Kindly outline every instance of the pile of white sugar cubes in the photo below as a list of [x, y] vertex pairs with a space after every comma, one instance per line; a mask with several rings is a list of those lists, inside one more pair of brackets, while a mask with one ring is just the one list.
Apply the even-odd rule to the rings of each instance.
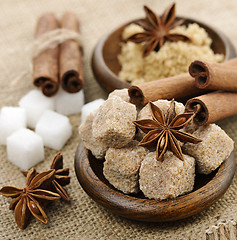
[[44, 146], [56, 150], [60, 150], [71, 136], [72, 134], [72, 127], [69, 120], [68, 115], [73, 114], [80, 113], [84, 104], [84, 94], [83, 89], [76, 93], [68, 93], [61, 89], [60, 88], [56, 96], [52, 97], [47, 97], [43, 95], [41, 91], [36, 89], [31, 91], [22, 97], [18, 103], [19, 106], [15, 107], [8, 106], [2, 107], [0, 114], [0, 145], [6, 145], [8, 160], [20, 168], [26, 170], [37, 164], [44, 159]]

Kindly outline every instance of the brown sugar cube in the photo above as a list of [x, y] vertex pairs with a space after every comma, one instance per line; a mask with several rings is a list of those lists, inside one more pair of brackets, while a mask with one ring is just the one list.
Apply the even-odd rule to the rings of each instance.
[[[141, 111], [139, 112], [138, 116], [138, 120], [144, 119], [149, 118], [147, 119], [152, 119], [151, 110], [150, 112], [149, 104], [147, 104], [147, 105], [143, 107]], [[171, 101], [165, 100], [158, 100], [153, 102], [153, 104], [154, 104], [161, 109], [162, 112], [165, 113], [167, 112], [170, 106]], [[176, 114], [180, 114], [184, 112], [185, 108], [183, 104], [176, 101], [175, 102], [175, 110]]]
[[89, 149], [96, 158], [101, 159], [104, 157], [106, 152], [108, 148], [93, 137], [92, 132], [92, 124], [95, 116], [97, 112], [97, 110], [95, 110], [88, 115], [84, 122], [80, 125], [79, 129], [79, 133], [81, 138], [83, 141], [86, 148]]
[[151, 152], [146, 156], [141, 165], [140, 170], [139, 176], [140, 176], [139, 182], [141, 191], [143, 192], [145, 196], [151, 199], [162, 200], [167, 199], [174, 198], [185, 193], [192, 191], [194, 185], [195, 173], [195, 160], [192, 156], [184, 155], [184, 161], [182, 161], [175, 156], [172, 152], [167, 152], [164, 156], [164, 162], [157, 161], [155, 152]]
[[234, 142], [220, 127], [215, 124], [210, 124], [206, 126], [201, 127], [192, 134], [196, 137], [202, 139], [202, 142], [196, 144], [188, 143], [184, 143], [183, 150], [185, 153], [194, 157], [197, 163], [197, 168], [198, 172], [204, 174], [208, 174], [220, 166], [223, 161], [228, 157], [233, 150], [234, 146]]
[[184, 127], [184, 131], [191, 134], [199, 128], [199, 126], [194, 123], [192, 119], [188, 124], [188, 125]]
[[[137, 120], [146, 119], [152, 119], [152, 115], [150, 109], [149, 104], [148, 104], [142, 108], [138, 115], [138, 116]], [[163, 113], [166, 113], [168, 110], [170, 106], [171, 101], [165, 100], [158, 100], [153, 102], [153, 104], [154, 104], [160, 108]], [[185, 109], [184, 105], [181, 103], [175, 101], [175, 111], [177, 115], [183, 113]], [[139, 129], [136, 135], [136, 139], [140, 141], [145, 135], [146, 134]]]
[[135, 193], [139, 192], [138, 175], [141, 163], [145, 156], [149, 152], [143, 147], [139, 146], [137, 141], [133, 140], [127, 145], [121, 149], [109, 148], [106, 153], [105, 157], [106, 161], [104, 163], [104, 170], [103, 170], [105, 178], [109, 181], [111, 185], [125, 193]]
[[133, 123], [136, 119], [137, 113], [135, 105], [124, 101], [119, 97], [115, 96], [112, 98], [108, 99], [99, 107], [98, 112], [95, 117], [92, 126], [92, 133], [95, 139], [100, 142], [109, 147], [120, 148], [124, 146], [134, 139], [136, 129]]
[[126, 102], [129, 102], [130, 100], [130, 98], [128, 94], [128, 89], [117, 89], [115, 90], [109, 94], [108, 98], [113, 98], [111, 97], [117, 96], [119, 97]]

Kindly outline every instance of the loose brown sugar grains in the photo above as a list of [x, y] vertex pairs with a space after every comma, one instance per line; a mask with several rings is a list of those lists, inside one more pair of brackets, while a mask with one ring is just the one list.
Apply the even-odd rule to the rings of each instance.
[[105, 145], [101, 143], [93, 137], [92, 132], [92, 124], [95, 116], [97, 112], [97, 110], [88, 115], [84, 122], [79, 126], [79, 134], [84, 143], [85, 147], [91, 151], [94, 156], [98, 159], [102, 159], [105, 155], [107, 149], [109, 148], [105, 146]]
[[145, 196], [151, 199], [162, 200], [176, 197], [185, 193], [192, 191], [194, 185], [195, 171], [195, 160], [192, 156], [184, 155], [184, 161], [182, 161], [175, 156], [174, 156], [172, 152], [167, 152], [164, 156], [164, 161], [162, 162], [156, 160], [156, 153], [151, 151], [145, 158], [142, 162], [139, 175], [140, 177], [139, 181], [140, 187]]
[[[133, 84], [137, 84], [141, 82], [146, 82], [177, 75], [188, 71], [188, 67], [192, 61], [198, 59], [213, 62], [222, 62], [225, 57], [221, 54], [214, 54], [213, 50], [210, 48], [212, 41], [205, 30], [195, 23], [184, 26], [179, 26], [171, 30], [172, 33], [177, 33], [185, 35], [191, 39], [191, 43], [184, 42], [180, 41], [176, 42], [171, 42], [167, 41], [158, 52], [153, 51], [145, 58], [142, 57], [142, 51], [143, 45], [134, 43], [129, 41], [121, 45], [121, 52], [118, 58], [121, 68], [119, 75], [120, 78]], [[142, 32], [141, 27], [131, 24], [124, 29], [123, 38], [125, 39], [137, 32]]]
[[106, 153], [105, 157], [106, 161], [104, 163], [104, 170], [103, 170], [105, 178], [116, 188], [126, 193], [137, 193], [139, 190], [138, 179], [138, 175], [141, 163], [145, 156], [149, 151], [143, 147], [139, 146], [137, 141], [133, 140], [127, 145], [121, 149], [109, 148]]
[[95, 117], [92, 126], [92, 133], [94, 138], [102, 143], [106, 146], [111, 147], [120, 148], [124, 146], [130, 142], [134, 138], [136, 129], [133, 123], [136, 119], [137, 113], [135, 105], [124, 101], [119, 97], [115, 96], [112, 98], [108, 99], [99, 107], [98, 112]]
[[109, 94], [108, 98], [113, 98], [111, 97], [117, 96], [119, 97], [126, 102], [129, 102], [130, 100], [130, 98], [128, 94], [128, 89], [117, 89], [115, 90]]
[[188, 143], [184, 144], [183, 149], [184, 152], [192, 156], [196, 159], [198, 172], [204, 174], [208, 174], [215, 170], [230, 154], [233, 150], [234, 146], [234, 142], [220, 127], [215, 124], [210, 124], [200, 128], [193, 133], [194, 136], [202, 139], [202, 142], [195, 144]]
[[132, 23], [130, 24], [125, 28], [124, 29], [122, 33], [122, 38], [125, 39], [126, 39], [133, 35], [133, 34], [140, 33], [144, 32], [143, 28], [140, 26], [136, 24]]

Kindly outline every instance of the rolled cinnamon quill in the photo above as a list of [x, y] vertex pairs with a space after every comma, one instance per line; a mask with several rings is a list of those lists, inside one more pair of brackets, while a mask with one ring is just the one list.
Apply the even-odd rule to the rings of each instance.
[[[81, 49], [77, 42], [74, 40], [67, 40], [61, 44], [60, 47], [60, 55], [59, 59], [60, 65], [60, 82], [63, 89], [68, 92], [73, 93], [77, 92], [84, 87], [84, 82], [83, 65], [82, 58], [82, 54]], [[63, 15], [61, 22], [61, 27], [67, 29], [72, 30], [76, 32], [79, 32], [79, 24], [77, 19], [73, 12], [68, 12]]]
[[186, 111], [193, 111], [197, 112], [193, 120], [195, 124], [200, 125], [198, 126], [209, 124], [236, 114], [237, 114], [237, 93], [225, 92], [213, 92], [193, 98], [187, 101], [185, 108]]
[[189, 72], [191, 76], [195, 78], [195, 85], [197, 88], [211, 90], [217, 90], [230, 91], [237, 92], [237, 65], [235, 66], [224, 65], [219, 63], [211, 63], [203, 61], [193, 61], [189, 67]]
[[[154, 101], [160, 99], [170, 99], [174, 98], [177, 99], [188, 98], [204, 94], [210, 91], [209, 89], [200, 89], [196, 87], [195, 82], [192, 76], [188, 73], [184, 73], [176, 76], [158, 80], [143, 83], [133, 86], [131, 86], [128, 90], [130, 98], [130, 102], [137, 104], [145, 105], [150, 101]], [[220, 64], [220, 66], [237, 66], [237, 57], [226, 62]]]
[[179, 99], [185, 97], [191, 97], [199, 95], [208, 92], [205, 90], [199, 89], [195, 87], [193, 79], [189, 74], [185, 73], [176, 76], [149, 82], [145, 82], [138, 85], [129, 87], [128, 91], [129, 93], [131, 103], [144, 105], [151, 101], [155, 101], [159, 99], [173, 99], [171, 98]]
[[[58, 79], [58, 62], [59, 46], [51, 46], [46, 50], [41, 53], [36, 57], [34, 58], [33, 63], [33, 82], [35, 86], [40, 87], [44, 95], [49, 96], [49, 97], [53, 95], [57, 92], [59, 84]], [[35, 36], [36, 39], [42, 35], [50, 31], [57, 29], [60, 26], [56, 18], [53, 13], [48, 13], [39, 18], [36, 29]]]

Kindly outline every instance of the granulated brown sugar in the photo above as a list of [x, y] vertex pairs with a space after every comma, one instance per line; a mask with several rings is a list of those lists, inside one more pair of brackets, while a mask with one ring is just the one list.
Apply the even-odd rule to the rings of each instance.
[[[179, 41], [177, 42], [165, 42], [158, 52], [153, 51], [145, 58], [142, 57], [142, 44], [137, 44], [129, 41], [121, 44], [121, 54], [117, 57], [121, 65], [121, 70], [119, 73], [120, 78], [133, 84], [137, 84], [140, 82], [145, 82], [174, 76], [188, 71], [188, 68], [191, 62], [197, 59], [202, 60], [206, 60], [212, 62], [222, 62], [225, 57], [221, 54], [215, 54], [211, 48], [212, 39], [208, 35], [206, 31], [197, 24], [195, 23], [186, 26], [178, 26], [169, 32], [182, 34], [187, 36], [191, 39], [191, 43]], [[141, 32], [144, 30], [135, 24], [130, 24], [125, 29], [123, 33], [123, 38], [125, 39], [137, 32]]]

